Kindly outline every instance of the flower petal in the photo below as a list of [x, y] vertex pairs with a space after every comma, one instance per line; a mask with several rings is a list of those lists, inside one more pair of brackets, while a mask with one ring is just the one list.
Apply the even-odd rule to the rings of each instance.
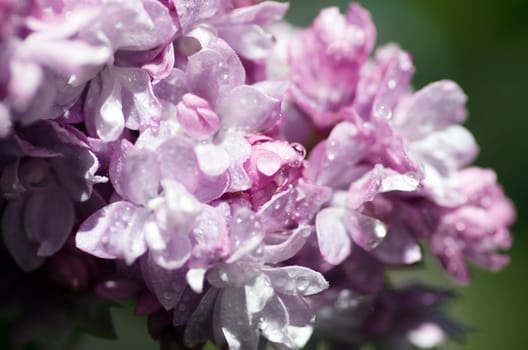
[[277, 264], [293, 257], [302, 249], [312, 232], [312, 227], [307, 225], [301, 225], [297, 228], [290, 231], [288, 235], [280, 235], [280, 238], [284, 240], [280, 243], [270, 244], [264, 244], [264, 260], [270, 264]]
[[257, 349], [258, 339], [258, 328], [252, 325], [246, 306], [246, 296], [243, 288], [227, 288], [221, 292], [218, 309], [219, 317], [219, 325], [230, 349], [234, 350]]
[[334, 265], [338, 265], [350, 254], [351, 248], [351, 241], [348, 233], [343, 221], [344, 210], [340, 208], [326, 208], [319, 212], [316, 217], [316, 230], [319, 248], [322, 256], [326, 261]]
[[288, 267], [272, 268], [266, 268], [262, 270], [269, 278], [273, 288], [283, 294], [292, 295], [300, 295], [307, 296], [320, 293], [321, 292], [329, 287], [329, 285], [325, 278], [320, 273], [305, 267], [297, 266], [286, 266]]
[[74, 204], [66, 192], [58, 186], [50, 186], [43, 190], [33, 192], [29, 197], [25, 205], [24, 218], [24, 226], [28, 236], [32, 241], [40, 244], [37, 254], [41, 256], [49, 256], [61, 249], [69, 235], [72, 233], [75, 217]]
[[233, 128], [243, 130], [250, 132], [266, 131], [275, 125], [278, 121], [280, 117], [281, 105], [281, 100], [267, 95], [260, 90], [258, 86], [253, 86], [243, 85], [235, 88], [224, 98], [220, 102], [217, 108], [217, 112], [221, 119], [224, 128]]
[[25, 271], [31, 271], [36, 269], [44, 263], [45, 257], [37, 255], [38, 245], [30, 240], [27, 236], [24, 227], [23, 214], [24, 201], [21, 199], [17, 199], [9, 202], [5, 208], [2, 218], [2, 234], [4, 242], [9, 252], [19, 267]]
[[134, 148], [128, 141], [123, 140], [113, 154], [111, 160], [109, 173], [115, 190], [124, 198], [138, 204], [146, 205], [150, 200], [158, 195], [160, 184], [160, 173], [156, 154], [148, 150]]
[[131, 203], [122, 201], [120, 202], [115, 202], [103, 208], [92, 215], [81, 224], [76, 236], [76, 246], [82, 250], [100, 258], [107, 259], [111, 259], [124, 258], [129, 265], [137, 258], [145, 253], [147, 249], [143, 235], [143, 227], [147, 214], [145, 210], [137, 207]]
[[155, 294], [158, 300], [165, 309], [169, 310], [174, 308], [181, 298], [186, 287], [185, 276], [185, 270], [169, 270], [159, 266], [150, 255], [141, 259], [141, 271], [145, 281], [150, 290]]

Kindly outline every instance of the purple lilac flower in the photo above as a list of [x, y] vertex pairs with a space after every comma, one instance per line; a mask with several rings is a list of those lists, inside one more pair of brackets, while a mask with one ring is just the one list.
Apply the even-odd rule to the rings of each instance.
[[60, 249], [73, 230], [80, 207], [85, 204], [89, 206], [96, 200], [92, 191], [93, 184], [106, 181], [105, 178], [95, 175], [99, 162], [85, 141], [77, 136], [75, 132], [67, 127], [62, 127], [53, 122], [42, 121], [25, 128], [21, 128], [8, 139], [1, 140], [1, 194], [6, 204], [2, 217], [2, 227], [3, 239], [10, 253], [21, 268], [25, 270], [33, 270], [42, 264], [46, 257], [53, 255]]
[[464, 197], [463, 203], [454, 208], [440, 209], [439, 222], [431, 237], [431, 247], [449, 273], [457, 280], [463, 283], [468, 283], [470, 279], [469, 272], [464, 257], [485, 269], [497, 271], [509, 263], [509, 257], [498, 253], [511, 247], [512, 239], [507, 228], [515, 221], [515, 213], [512, 203], [504, 194], [501, 188], [496, 182], [496, 175], [491, 169], [471, 168], [465, 168], [457, 174], [458, 183], [461, 193]]
[[[339, 108], [351, 104], [355, 98], [361, 68], [365, 63], [374, 45], [376, 37], [376, 31], [368, 12], [355, 2], [350, 7], [345, 16], [340, 14], [338, 8], [329, 8], [322, 10], [312, 26], [299, 34], [292, 41], [289, 48], [289, 58], [293, 85], [292, 96], [295, 102], [310, 115], [316, 125], [323, 128], [333, 126], [339, 119]], [[306, 57], [310, 57], [308, 63]]]
[[345, 348], [358, 349], [367, 344], [376, 349], [426, 349], [435, 348], [444, 344], [448, 338], [460, 340], [465, 336], [467, 328], [451, 320], [443, 314], [441, 307], [452, 300], [454, 296], [452, 292], [419, 285], [413, 285], [395, 289], [387, 288], [374, 297], [363, 297], [353, 291], [346, 289], [341, 290], [333, 301], [326, 304], [320, 309], [317, 327], [313, 338], [324, 341], [333, 348]]
[[[508, 257], [500, 253], [511, 246], [510, 228], [516, 212], [490, 170], [468, 167], [479, 151], [473, 136], [461, 125], [466, 119], [466, 96], [456, 83], [446, 80], [432, 83], [415, 92], [409, 84], [415, 71], [411, 55], [392, 43], [375, 49], [376, 30], [368, 11], [354, 2], [343, 16], [337, 8], [324, 8], [311, 26], [303, 30], [280, 21], [289, 5], [272, 1], [218, 0], [88, 0], [0, 1], [0, 99], [0, 202], [3, 242], [16, 263], [25, 271], [43, 268], [54, 283], [73, 290], [95, 289], [100, 297], [112, 300], [136, 299], [136, 314], [149, 316], [149, 333], [163, 344], [195, 348], [209, 340], [229, 349], [252, 350], [268, 342], [281, 349], [311, 348], [319, 339], [340, 347], [358, 348], [365, 343], [397, 349], [438, 346], [449, 336], [458, 336], [460, 329], [437, 310], [451, 295], [424, 287], [389, 289], [384, 282], [385, 269], [395, 266], [408, 268], [422, 260], [422, 249], [430, 249], [456, 281], [467, 283], [470, 279], [466, 259], [493, 272], [507, 265]], [[348, 336], [336, 339], [335, 329]]]

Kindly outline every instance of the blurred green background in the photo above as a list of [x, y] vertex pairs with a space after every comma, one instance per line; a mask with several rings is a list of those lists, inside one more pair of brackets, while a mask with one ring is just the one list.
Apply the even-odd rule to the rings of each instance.
[[[481, 146], [481, 152], [477, 165], [495, 168], [507, 194], [516, 202], [519, 220], [513, 230], [515, 244], [511, 251], [512, 263], [501, 273], [495, 274], [474, 270], [474, 281], [470, 287], [455, 286], [439, 269], [435, 261], [430, 258], [418, 274], [436, 285], [455, 288], [461, 297], [451, 307], [450, 314], [475, 328], [465, 344], [450, 344], [446, 349], [483, 350], [528, 350], [528, 331], [525, 324], [528, 313], [528, 243], [528, 218], [524, 215], [528, 209], [528, 157], [528, 86], [528, 0], [476, 1], [445, 0], [437, 1], [409, 0], [366, 0], [360, 2], [371, 11], [378, 30], [378, 45], [394, 41], [413, 54], [417, 70], [412, 84], [417, 88], [436, 80], [448, 78], [457, 81], [468, 94], [470, 117], [467, 124]], [[88, 336], [83, 337], [76, 350], [158, 349], [147, 334], [144, 318], [130, 318], [131, 309], [125, 308], [113, 310], [119, 341], [107, 341]], [[344, 11], [349, 1], [337, 0], [292, 0], [288, 17], [294, 24], [306, 26], [310, 23], [322, 7], [337, 5]], [[416, 273], [394, 276], [398, 280], [416, 277]]]
[[[467, 124], [481, 146], [481, 153], [476, 164], [495, 169], [506, 192], [515, 201], [519, 219], [513, 230], [515, 241], [511, 253], [512, 261], [509, 267], [497, 274], [493, 274], [473, 269], [474, 281], [469, 287], [457, 287], [439, 270], [435, 261], [430, 259], [421, 273], [428, 276], [428, 280], [437, 285], [454, 287], [461, 296], [451, 308], [451, 315], [474, 327], [465, 344], [449, 344], [448, 350], [521, 350], [528, 349], [528, 330], [525, 322], [528, 315], [528, 217], [523, 213], [528, 213], [528, 134], [528, 0], [481, 1], [441, 0], [434, 1], [412, 0], [365, 0], [359, 2], [370, 10], [378, 31], [378, 45], [395, 42], [412, 53], [417, 71], [412, 83], [417, 89], [432, 81], [448, 78], [457, 81], [469, 96], [469, 120]], [[322, 7], [338, 5], [344, 12], [350, 1], [336, 0], [292, 0], [289, 15], [290, 20], [299, 25], [308, 25]]]

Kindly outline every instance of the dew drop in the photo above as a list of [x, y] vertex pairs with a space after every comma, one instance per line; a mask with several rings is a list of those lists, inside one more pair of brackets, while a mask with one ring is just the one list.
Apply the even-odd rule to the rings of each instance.
[[326, 151], [328, 160], [332, 161], [336, 158], [337, 154], [338, 143], [334, 140], [333, 140], [328, 143]]
[[220, 274], [220, 278], [222, 281], [227, 283], [228, 281], [229, 283], [229, 277], [226, 272], [222, 271]]
[[297, 290], [301, 293], [303, 293], [308, 289], [309, 285], [309, 281], [308, 279], [304, 277], [299, 277], [296, 282]]
[[375, 107], [375, 111], [374, 111], [377, 116], [387, 119], [391, 119], [392, 117], [392, 111], [388, 106], [382, 105], [378, 105]]
[[301, 158], [304, 158], [306, 155], [306, 149], [301, 144], [297, 143], [292, 143], [291, 145], [294, 150], [298, 153]]

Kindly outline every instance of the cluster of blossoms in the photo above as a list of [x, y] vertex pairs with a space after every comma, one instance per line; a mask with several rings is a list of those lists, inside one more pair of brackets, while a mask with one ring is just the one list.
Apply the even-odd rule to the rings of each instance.
[[149, 316], [149, 332], [162, 343], [194, 348], [209, 341], [232, 350], [253, 350], [268, 344], [278, 349], [315, 348], [319, 339], [336, 348], [354, 349], [369, 343], [381, 349], [432, 348], [463, 331], [439, 310], [452, 294], [423, 286], [392, 287], [385, 279], [387, 269], [418, 264], [429, 250], [456, 281], [469, 283], [468, 261], [495, 272], [509, 261], [500, 251], [510, 247], [509, 229], [516, 213], [490, 170], [469, 166], [479, 151], [473, 137], [464, 127], [466, 96], [453, 81], [439, 81], [414, 92], [409, 84], [415, 69], [410, 55], [395, 45], [382, 46], [373, 53], [377, 33], [368, 12], [355, 2], [344, 15], [336, 8], [323, 9], [309, 29], [299, 29], [281, 21], [288, 4], [269, 1], [231, 0], [0, 0], [0, 205], [2, 244], [21, 270], [50, 277], [57, 289], [93, 291], [106, 300], [134, 299], [137, 314]]

